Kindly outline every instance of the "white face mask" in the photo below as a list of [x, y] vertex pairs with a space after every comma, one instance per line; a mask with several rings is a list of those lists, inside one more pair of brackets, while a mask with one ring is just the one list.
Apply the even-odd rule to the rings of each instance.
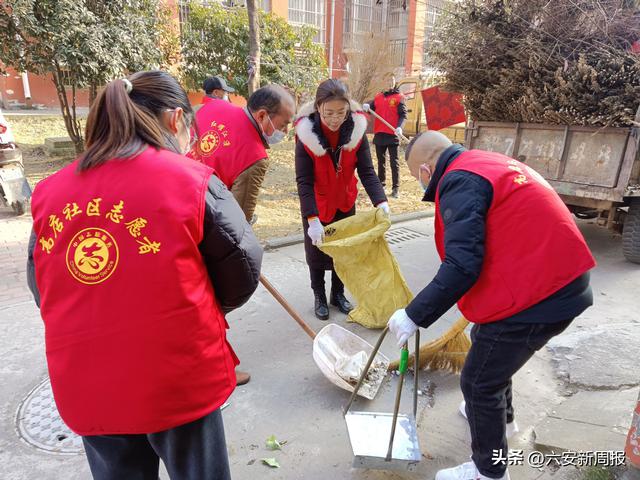
[[[192, 137], [190, 128], [183, 113], [182, 122], [184, 129], [183, 133], [180, 129], [174, 133], [165, 128], [166, 145], [170, 151], [171, 150], [179, 154], [185, 155], [190, 152], [196, 139]], [[180, 137], [186, 137], [187, 137], [182, 143]], [[170, 112], [175, 112], [175, 110], [166, 110]]]
[[274, 131], [271, 135], [266, 135], [263, 128], [263, 135], [268, 144], [272, 145], [279, 143], [284, 140], [286, 134], [281, 131], [276, 129], [272, 122], [269, 116], [268, 117], [269, 122]]
[[224, 93], [226, 94], [224, 94], [222, 99], [225, 101], [229, 101], [229, 97], [228, 94]]

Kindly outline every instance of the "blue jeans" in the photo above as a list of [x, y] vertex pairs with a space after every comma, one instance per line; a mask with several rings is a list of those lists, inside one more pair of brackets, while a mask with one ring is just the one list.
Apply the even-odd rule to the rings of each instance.
[[471, 331], [472, 346], [468, 354], [461, 376], [461, 387], [466, 404], [466, 409], [472, 440], [472, 458], [480, 473], [490, 478], [501, 478], [507, 469], [507, 463], [503, 461], [494, 466], [494, 451], [501, 451], [503, 457], [507, 457], [508, 447], [505, 432], [507, 423], [513, 422], [514, 416], [511, 402], [512, 394], [512, 376], [525, 365], [528, 360], [553, 337], [565, 330], [574, 319], [553, 323], [531, 324], [505, 320], [486, 324], [476, 324]]
[[158, 480], [159, 472], [159, 460], [162, 459], [172, 480], [231, 480], [221, 412], [217, 409], [208, 415], [193, 422], [164, 431], [150, 434], [83, 436], [83, 443], [94, 480]]

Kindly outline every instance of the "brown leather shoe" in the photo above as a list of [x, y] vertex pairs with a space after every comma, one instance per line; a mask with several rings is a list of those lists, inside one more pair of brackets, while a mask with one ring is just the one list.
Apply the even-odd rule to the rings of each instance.
[[247, 384], [250, 380], [251, 377], [249, 373], [237, 370], [235, 371], [236, 377], [236, 382], [238, 386]]

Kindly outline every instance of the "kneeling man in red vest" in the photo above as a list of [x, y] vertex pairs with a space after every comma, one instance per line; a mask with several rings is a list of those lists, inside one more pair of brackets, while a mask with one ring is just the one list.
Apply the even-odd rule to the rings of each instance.
[[389, 320], [389, 327], [402, 346], [420, 327], [427, 328], [455, 304], [467, 319], [474, 324], [471, 332], [472, 344], [461, 375], [461, 385], [464, 399], [459, 412], [468, 419], [471, 435], [472, 461], [437, 473], [436, 480], [462, 480], [509, 479], [506, 460], [495, 462], [495, 452], [501, 452], [499, 459], [506, 459], [508, 451], [507, 439], [517, 431], [512, 404], [511, 377], [541, 348], [553, 337], [566, 329], [572, 321], [593, 303], [589, 272], [595, 265], [595, 261], [571, 214], [557, 194], [542, 176], [524, 164], [501, 154], [477, 150], [466, 150], [438, 132], [429, 131], [413, 139], [405, 154], [411, 174], [421, 183], [425, 192], [424, 201], [435, 202], [435, 242], [442, 263], [435, 277], [406, 308], [396, 311]]

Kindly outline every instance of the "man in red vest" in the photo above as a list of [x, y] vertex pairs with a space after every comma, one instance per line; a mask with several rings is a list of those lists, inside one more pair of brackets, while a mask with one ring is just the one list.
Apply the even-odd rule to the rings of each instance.
[[[241, 108], [221, 99], [211, 99], [196, 112], [196, 120], [200, 141], [188, 155], [211, 167], [231, 192], [245, 214], [247, 221], [254, 224], [256, 220], [254, 213], [257, 204], [258, 196], [268, 168], [268, 159], [267, 150], [270, 144], [274, 144], [283, 140], [295, 111], [295, 103], [292, 97], [283, 87], [276, 85], [268, 85], [257, 90], [250, 97], [246, 108]], [[250, 381], [250, 373], [236, 370], [237, 384], [242, 385]]]
[[268, 85], [254, 92], [250, 97], [246, 108], [237, 107], [221, 99], [211, 99], [196, 113], [196, 121], [200, 138], [199, 142], [191, 152], [190, 156], [212, 167], [218, 176], [229, 188], [244, 212], [248, 221], [255, 222], [254, 213], [256, 207], [258, 195], [268, 168], [268, 159], [267, 150], [270, 144], [274, 144], [283, 140], [295, 112], [295, 103], [292, 97], [283, 87], [276, 85]]
[[391, 197], [397, 198], [399, 194], [399, 166], [398, 153], [399, 139], [402, 134], [402, 129], [407, 117], [407, 112], [404, 95], [401, 94], [395, 82], [395, 78], [392, 77], [390, 89], [386, 91], [378, 93], [372, 101], [363, 105], [363, 111], [374, 111], [395, 128], [391, 129], [378, 119], [374, 121], [374, 134], [373, 144], [375, 145], [378, 162], [378, 176], [384, 188], [386, 179], [386, 151], [389, 151], [392, 179], [392, 188]]
[[506, 460], [508, 451], [507, 438], [517, 432], [512, 403], [511, 377], [550, 339], [565, 330], [573, 319], [594, 303], [588, 273], [596, 264], [570, 213], [557, 194], [542, 176], [521, 162], [497, 153], [465, 149], [459, 145], [453, 145], [441, 132], [429, 131], [413, 139], [405, 153], [409, 169], [425, 190], [424, 201], [435, 202], [435, 241], [442, 263], [435, 277], [406, 308], [396, 311], [389, 321], [389, 327], [403, 346], [419, 327], [427, 328], [456, 304], [467, 319], [475, 324], [471, 332], [472, 344], [461, 375], [461, 387], [465, 401], [459, 411], [468, 419], [471, 435], [472, 461], [437, 473], [436, 480], [462, 480], [509, 479]]

